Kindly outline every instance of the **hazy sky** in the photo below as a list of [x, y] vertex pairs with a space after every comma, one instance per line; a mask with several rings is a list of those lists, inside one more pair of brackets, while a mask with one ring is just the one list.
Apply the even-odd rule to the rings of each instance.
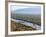
[[[16, 13], [18, 13], [18, 14], [40, 14], [41, 13], [41, 7], [40, 6], [30, 6], [30, 7], [29, 6], [16, 6], [15, 4], [14, 6], [11, 6], [11, 11], [16, 11]], [[26, 8], [27, 8], [27, 9]], [[26, 10], [25, 9], [26, 9]], [[17, 11], [18, 10], [18, 11]], [[20, 11], [19, 10], [20, 10]]]
[[11, 9], [12, 11], [20, 9], [27, 8], [29, 7], [26, 6], [11, 6]]

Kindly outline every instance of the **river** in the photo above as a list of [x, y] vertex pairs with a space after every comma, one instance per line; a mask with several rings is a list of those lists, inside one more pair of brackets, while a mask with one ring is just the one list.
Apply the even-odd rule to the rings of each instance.
[[36, 24], [33, 24], [33, 23], [22, 20], [14, 19], [10, 19], [13, 21], [17, 23], [20, 23], [27, 26], [31, 26], [33, 28], [37, 30], [40, 30], [41, 28], [42, 27]]

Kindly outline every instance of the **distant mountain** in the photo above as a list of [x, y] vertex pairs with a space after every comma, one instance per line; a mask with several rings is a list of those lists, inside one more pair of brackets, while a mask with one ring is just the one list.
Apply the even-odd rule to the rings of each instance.
[[40, 14], [41, 10], [42, 9], [37, 8], [39, 9], [35, 8], [23, 8], [25, 9], [20, 9], [12, 11], [12, 13], [19, 14], [26, 14], [31, 15], [29, 14], [36, 15], [40, 15], [41, 13]]

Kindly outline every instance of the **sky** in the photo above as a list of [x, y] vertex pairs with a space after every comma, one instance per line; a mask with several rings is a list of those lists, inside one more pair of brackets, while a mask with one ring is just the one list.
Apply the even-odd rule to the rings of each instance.
[[41, 7], [39, 6], [18, 6], [14, 5], [14, 7], [12, 4], [11, 9], [11, 11], [15, 11], [15, 13], [22, 14], [40, 14], [41, 12]]
[[19, 6], [11, 6], [11, 10], [13, 11], [19, 9], [27, 8], [29, 7]]

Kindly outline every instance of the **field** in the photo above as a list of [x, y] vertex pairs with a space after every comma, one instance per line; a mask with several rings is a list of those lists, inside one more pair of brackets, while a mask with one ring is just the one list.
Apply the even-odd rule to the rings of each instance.
[[21, 19], [25, 21], [31, 22], [32, 23], [37, 24], [41, 26], [41, 16], [39, 15], [29, 15], [17, 14], [15, 15], [14, 13], [11, 18], [16, 19]]

